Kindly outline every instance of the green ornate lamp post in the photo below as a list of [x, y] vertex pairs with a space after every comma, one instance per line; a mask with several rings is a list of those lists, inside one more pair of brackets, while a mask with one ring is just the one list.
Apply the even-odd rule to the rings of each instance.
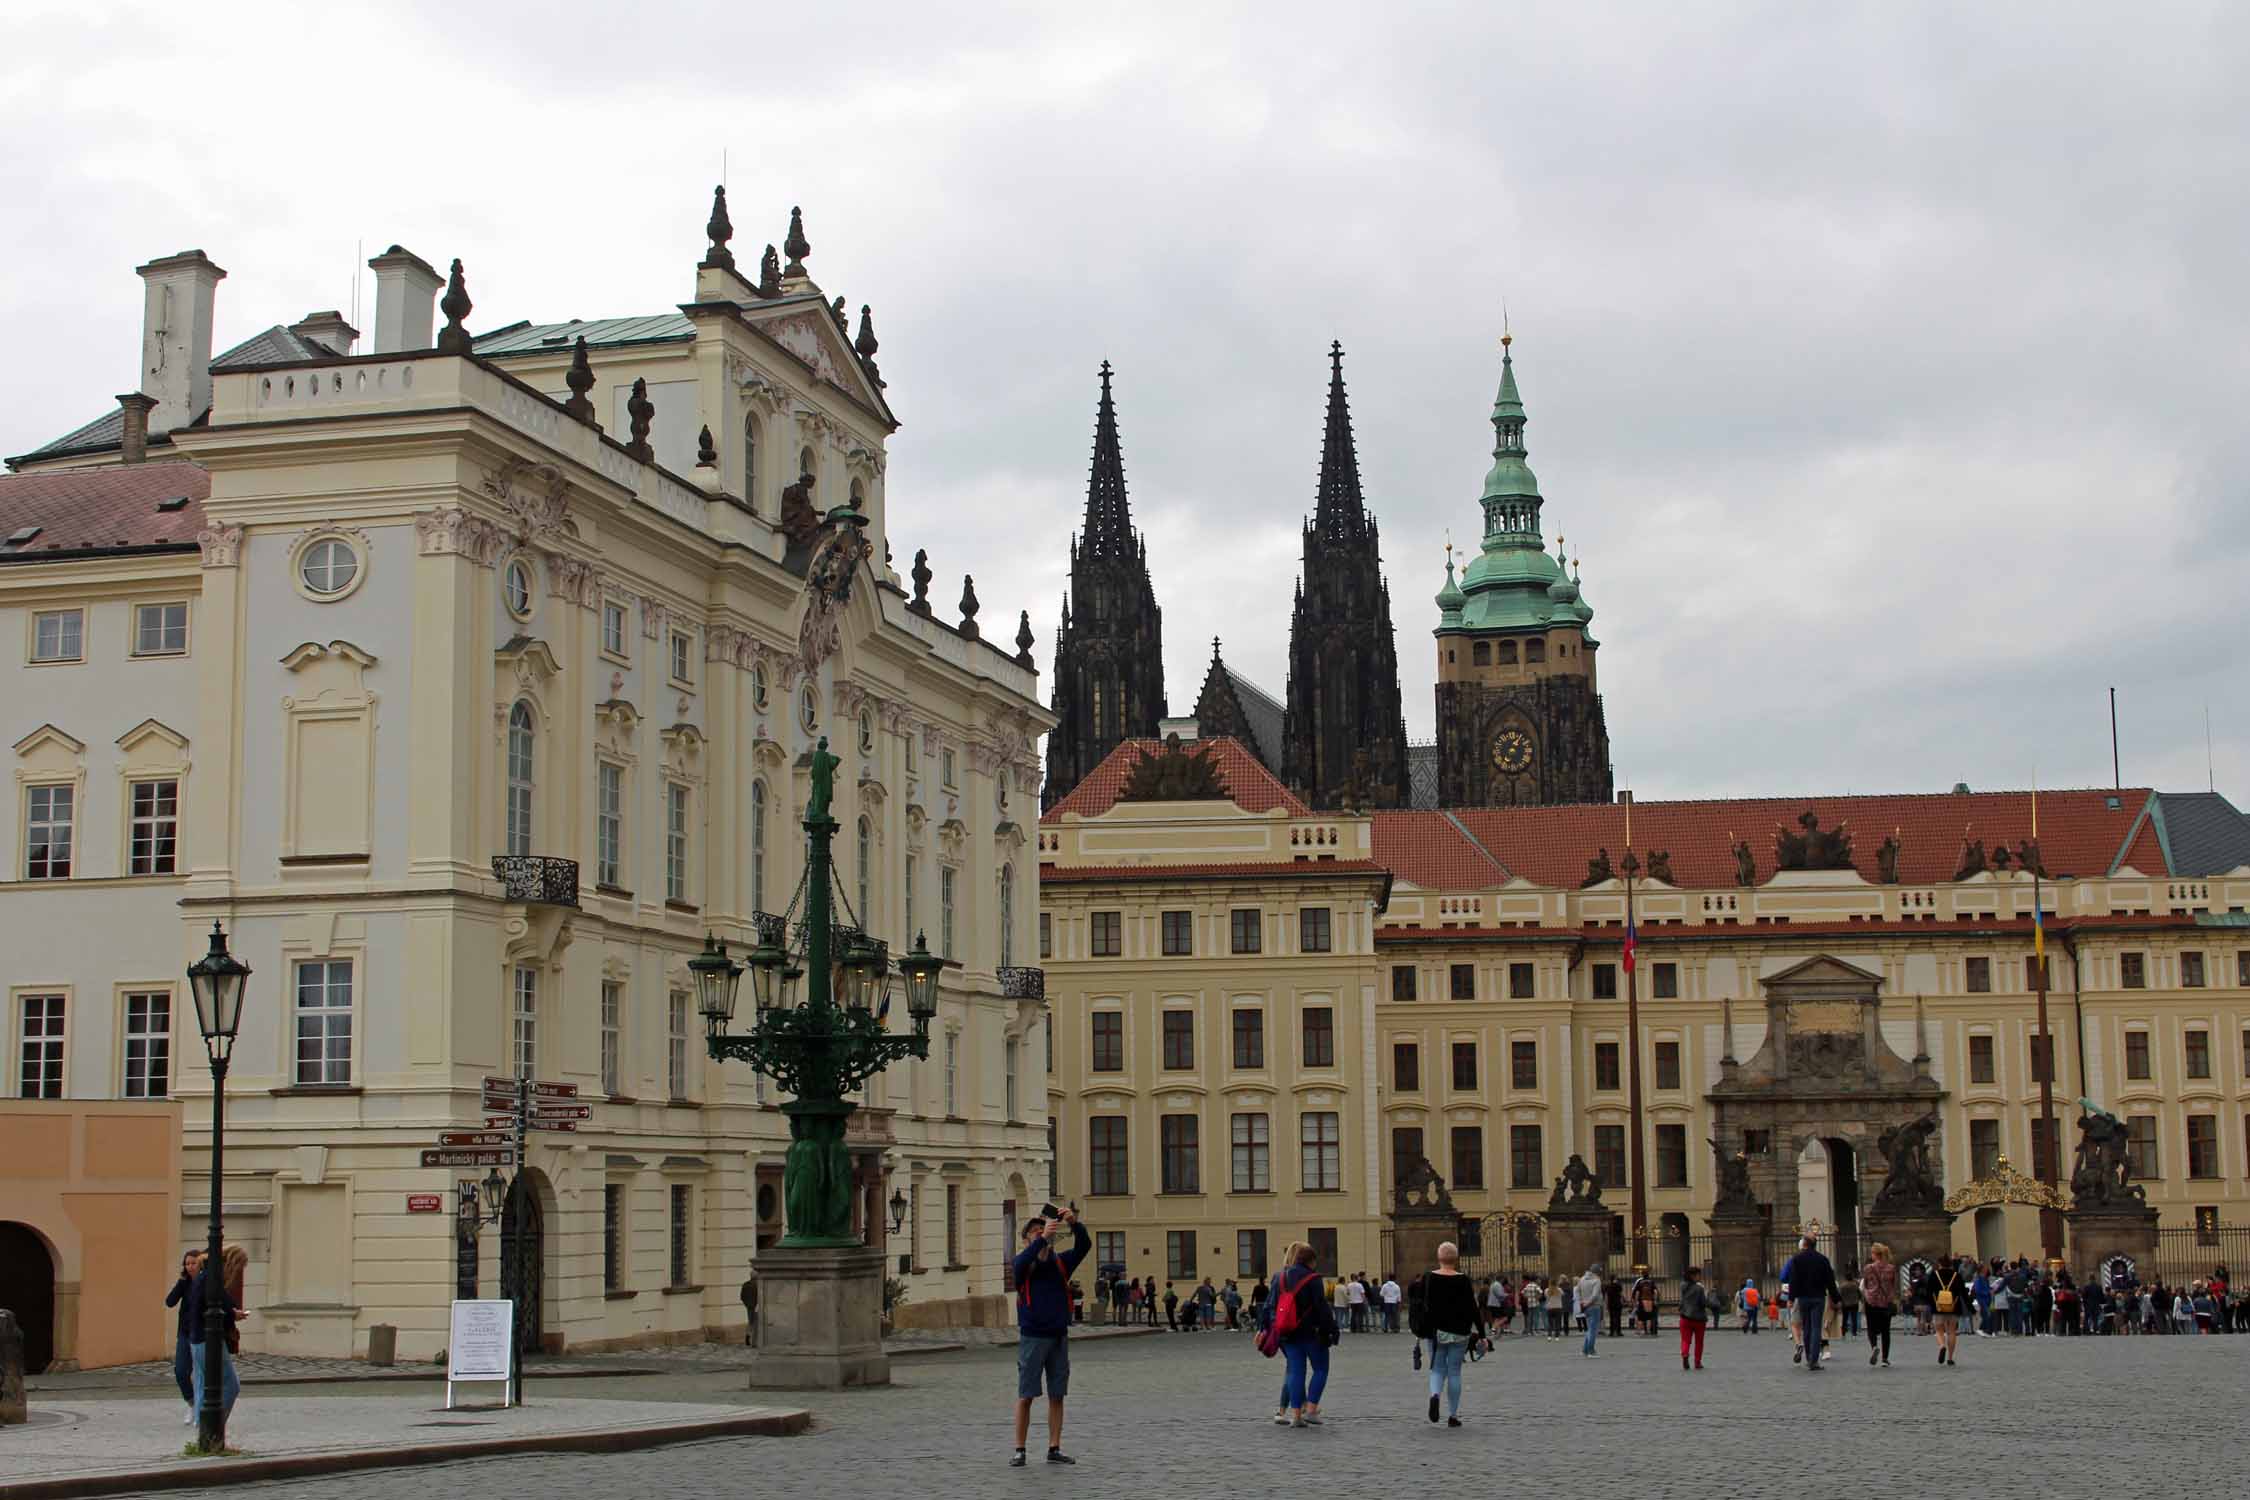
[[225, 1295], [223, 1212], [224, 1105], [228, 1067], [239, 1028], [243, 995], [251, 970], [228, 950], [222, 927], [214, 921], [207, 952], [187, 969], [199, 1029], [205, 1043], [213, 1080], [210, 1208], [202, 1290], [204, 1319], [202, 1400], [198, 1414], [198, 1448], [206, 1455], [225, 1451], [227, 1410], [224, 1397], [225, 1337], [231, 1318]]

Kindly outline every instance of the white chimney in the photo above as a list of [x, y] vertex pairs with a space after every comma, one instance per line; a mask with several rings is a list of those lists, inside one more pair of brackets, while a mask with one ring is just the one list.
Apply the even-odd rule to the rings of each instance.
[[396, 244], [367, 263], [376, 274], [377, 286], [373, 354], [425, 350], [433, 347], [434, 301], [445, 280], [424, 260]]
[[149, 414], [148, 430], [155, 434], [189, 424], [209, 408], [215, 286], [227, 274], [198, 249], [155, 260], [136, 269], [145, 284], [141, 390], [158, 403]]
[[290, 332], [302, 338], [316, 341], [342, 355], [349, 355], [359, 333], [337, 310], [324, 310], [307, 314], [302, 320], [290, 326]]

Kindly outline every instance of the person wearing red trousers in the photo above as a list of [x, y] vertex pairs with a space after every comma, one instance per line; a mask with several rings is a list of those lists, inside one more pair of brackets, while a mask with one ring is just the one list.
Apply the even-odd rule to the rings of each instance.
[[1684, 1270], [1679, 1312], [1680, 1350], [1683, 1371], [1690, 1368], [1702, 1370], [1706, 1330], [1712, 1309], [1710, 1293], [1702, 1284], [1699, 1267], [1690, 1266]]

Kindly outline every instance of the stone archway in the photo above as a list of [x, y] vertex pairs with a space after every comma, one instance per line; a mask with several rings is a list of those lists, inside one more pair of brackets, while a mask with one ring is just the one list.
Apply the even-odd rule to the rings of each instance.
[[0, 1222], [0, 1305], [15, 1314], [23, 1339], [25, 1374], [45, 1373], [54, 1356], [56, 1333], [56, 1261], [43, 1235], [21, 1222]]
[[[553, 1193], [543, 1173], [530, 1167], [518, 1170], [505, 1197], [500, 1224], [499, 1257], [501, 1295], [517, 1302], [517, 1346], [522, 1353], [560, 1352], [560, 1330], [552, 1325], [552, 1291], [547, 1273], [548, 1253], [547, 1226]], [[553, 1348], [548, 1342], [552, 1327]]]

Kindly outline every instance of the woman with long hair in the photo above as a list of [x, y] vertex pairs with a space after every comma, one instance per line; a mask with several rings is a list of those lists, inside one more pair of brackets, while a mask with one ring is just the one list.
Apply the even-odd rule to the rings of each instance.
[[1875, 1241], [1869, 1248], [1870, 1261], [1860, 1275], [1859, 1287], [1864, 1303], [1867, 1334], [1870, 1344], [1870, 1365], [1888, 1366], [1891, 1341], [1891, 1321], [1897, 1306], [1899, 1271], [1887, 1242]]
[[1959, 1320], [1956, 1314], [1969, 1284], [1960, 1264], [1947, 1258], [1929, 1272], [1926, 1302], [1934, 1311], [1939, 1365], [1958, 1367]]
[[1321, 1425], [1319, 1409], [1328, 1374], [1329, 1348], [1335, 1341], [1336, 1327], [1327, 1293], [1317, 1269], [1317, 1254], [1311, 1245], [1298, 1240], [1289, 1246], [1284, 1267], [1276, 1279], [1272, 1313], [1282, 1331], [1280, 1346], [1287, 1365], [1280, 1409], [1275, 1418], [1276, 1424], [1297, 1427]]
[[1460, 1272], [1458, 1247], [1450, 1241], [1438, 1245], [1436, 1268], [1423, 1279], [1423, 1315], [1430, 1330], [1428, 1421], [1437, 1422], [1441, 1393], [1446, 1399], [1447, 1426], [1460, 1427], [1459, 1409], [1462, 1395], [1462, 1368], [1472, 1345], [1486, 1336], [1486, 1322], [1471, 1280]]

